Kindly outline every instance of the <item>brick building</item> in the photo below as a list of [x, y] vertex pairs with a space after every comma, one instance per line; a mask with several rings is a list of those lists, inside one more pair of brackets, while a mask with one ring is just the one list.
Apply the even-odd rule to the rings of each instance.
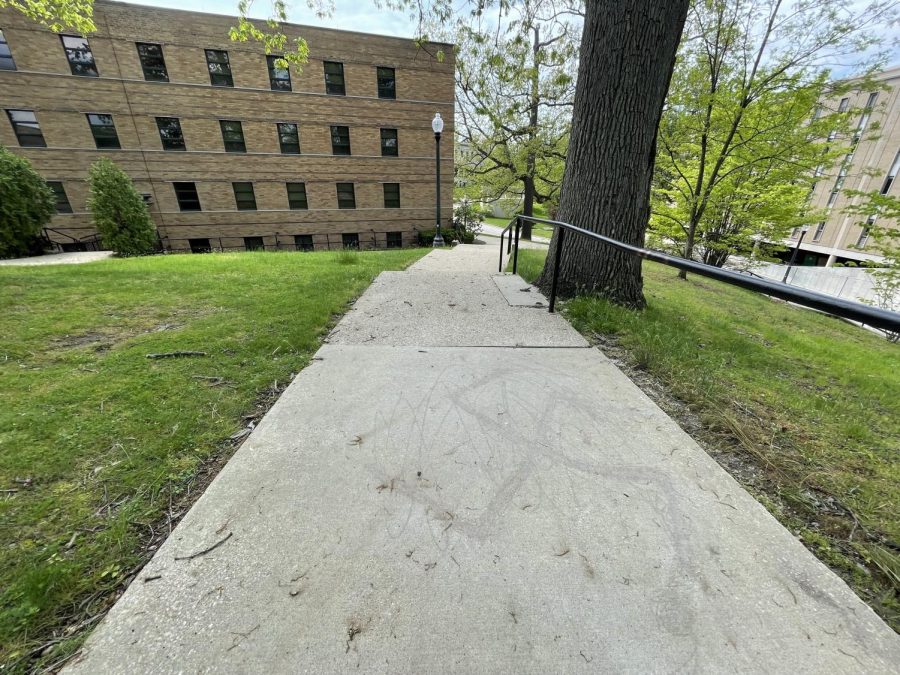
[[[308, 248], [382, 248], [413, 244], [416, 231], [434, 227], [435, 181], [435, 143], [430, 121], [438, 111], [446, 122], [442, 142], [442, 215], [449, 224], [453, 183], [454, 68], [452, 50], [445, 45], [419, 50], [411, 40], [286, 24], [287, 37], [304, 36], [311, 54], [303, 69], [279, 70], [258, 44], [230, 42], [228, 32], [236, 18], [102, 1], [95, 4], [96, 33], [86, 37], [53, 33], [8, 9], [0, 10], [0, 144], [28, 158], [58, 194], [58, 211], [47, 231], [53, 242], [70, 251], [90, 245], [96, 236], [86, 207], [88, 166], [99, 157], [110, 157], [132, 177], [139, 192], [144, 193], [164, 247], [173, 250]], [[447, 57], [442, 63], [428, 53], [443, 48]]]

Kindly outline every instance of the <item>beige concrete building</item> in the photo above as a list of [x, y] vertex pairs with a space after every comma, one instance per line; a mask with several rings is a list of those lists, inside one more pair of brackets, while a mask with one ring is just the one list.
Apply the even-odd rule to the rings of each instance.
[[389, 247], [414, 244], [418, 230], [435, 227], [435, 141], [430, 122], [438, 111], [446, 122], [442, 140], [442, 221], [450, 223], [453, 181], [454, 67], [452, 49], [441, 44], [447, 58], [442, 62], [405, 39], [286, 24], [287, 37], [303, 36], [309, 43], [310, 62], [301, 69], [281, 70], [257, 43], [232, 43], [227, 35], [236, 18], [102, 1], [95, 3], [96, 33], [85, 38], [72, 34], [55, 34], [9, 9], [0, 10], [0, 143], [29, 159], [58, 194], [58, 212], [47, 231], [51, 241], [67, 250], [91, 247], [96, 237], [86, 205], [88, 167], [101, 156], [119, 163], [148, 202], [164, 248], [172, 250]]
[[[859, 215], [848, 215], [844, 212], [847, 206], [860, 200], [845, 194], [844, 190], [874, 191], [893, 196], [900, 196], [900, 181], [896, 180], [900, 162], [900, 65], [880, 73], [877, 78], [886, 88], [871, 90], [858, 90], [833, 103], [837, 110], [871, 108], [871, 113], [862, 111], [850, 137], [833, 139], [846, 145], [847, 154], [841, 166], [835, 169], [836, 175], [822, 177], [816, 184], [811, 198], [813, 206], [827, 211], [827, 219], [811, 224], [802, 241], [797, 259], [798, 264], [825, 266], [852, 261], [881, 261], [877, 250], [873, 249], [868, 226], [876, 222], [872, 218], [867, 224]], [[784, 244], [796, 249], [800, 233], [798, 228]], [[878, 227], [898, 228], [898, 222], [877, 222]]]

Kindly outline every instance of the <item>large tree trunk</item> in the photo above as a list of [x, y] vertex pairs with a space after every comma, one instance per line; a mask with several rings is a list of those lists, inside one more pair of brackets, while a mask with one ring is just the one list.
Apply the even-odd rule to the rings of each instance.
[[[571, 135], [562, 188], [558, 219], [630, 244], [642, 246], [649, 213], [649, 193], [654, 161], [657, 130], [690, 0], [586, 0], [582, 40]], [[559, 282], [559, 295], [570, 296], [578, 292], [598, 292], [618, 303], [637, 308], [644, 306], [640, 259], [568, 231], [564, 243]], [[547, 292], [551, 283], [557, 231], [538, 285]]]

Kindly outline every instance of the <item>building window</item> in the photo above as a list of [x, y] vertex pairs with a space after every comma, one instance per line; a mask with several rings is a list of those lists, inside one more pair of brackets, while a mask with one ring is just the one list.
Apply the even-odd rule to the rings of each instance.
[[292, 91], [291, 81], [289, 69], [278, 67], [276, 63], [284, 58], [280, 56], [271, 55], [266, 57], [271, 89], [277, 91]]
[[795, 226], [792, 230], [790, 237], [791, 239], [795, 239], [798, 238], [800, 232], [800, 228]]
[[829, 196], [829, 198], [827, 204], [827, 208], [832, 208], [836, 200], [838, 193], [837, 191], [832, 191]]
[[195, 183], [193, 182], [174, 182], [173, 184], [178, 204], [180, 211], [201, 211], [201, 206]]
[[300, 251], [313, 251], [314, 249], [313, 236], [308, 234], [306, 235], [296, 235], [294, 237], [296, 249]]
[[54, 193], [56, 212], [59, 214], [69, 214], [74, 213], [65, 191], [62, 182], [56, 181], [47, 181], [48, 185]]
[[870, 227], [866, 226], [861, 231], [858, 238], [856, 245], [857, 248], [864, 248], [866, 245], [869, 238], [870, 232]]
[[387, 67], [377, 67], [377, 79], [378, 97], [385, 99], [396, 99], [396, 88], [395, 69]]
[[7, 41], [1, 29], [0, 31], [0, 70], [16, 70], [16, 66]]
[[256, 210], [257, 207], [253, 185], [251, 182], [232, 182], [237, 210]]
[[211, 86], [230, 87], [234, 86], [228, 52], [223, 50], [215, 50], [207, 49], [205, 52], [210, 78]]
[[225, 150], [227, 152], [246, 152], [246, 149], [242, 127], [242, 123], [238, 121], [219, 120], [222, 133]]
[[813, 241], [819, 241], [824, 233], [826, 222], [822, 220], [817, 226], [813, 237]]
[[887, 195], [893, 183], [900, 168], [900, 150], [898, 150], [888, 172], [882, 187], [881, 192], [882, 195]]
[[872, 110], [877, 102], [878, 92], [872, 92], [869, 96], [854, 136], [854, 143], [857, 142], [866, 128], [870, 119]]
[[331, 126], [332, 151], [334, 155], [351, 155], [350, 136], [348, 126]]
[[359, 249], [359, 237], [357, 233], [342, 233], [342, 245], [344, 249]]
[[265, 251], [265, 246], [263, 237], [255, 236], [250, 237], [244, 237], [243, 239], [246, 251]]
[[106, 114], [88, 114], [86, 115], [97, 149], [120, 149], [120, 145], [112, 115]]
[[161, 45], [149, 43], [136, 43], [137, 49], [145, 80], [150, 81], [168, 82], [169, 80], [163, 54]]
[[60, 35], [60, 38], [73, 75], [92, 77], [97, 77], [99, 75], [88, 40], [80, 36]]
[[397, 129], [380, 128], [381, 146], [381, 152], [382, 156], [398, 156], [398, 138]]
[[847, 111], [849, 104], [849, 98], [842, 98], [839, 104], [838, 109], [838, 113], [843, 113]]
[[189, 245], [192, 253], [209, 253], [212, 251], [209, 238], [194, 238], [189, 240]]
[[308, 209], [308, 204], [305, 183], [299, 182], [290, 182], [286, 184], [289, 206], [290, 210], [304, 210]]
[[336, 183], [337, 191], [338, 207], [341, 209], [352, 209], [356, 208], [355, 201], [354, 183]]
[[280, 148], [282, 154], [300, 154], [300, 146], [298, 126], [296, 123], [278, 123], [277, 126]]
[[400, 187], [398, 183], [386, 183], [383, 185], [384, 195], [384, 208], [400, 208]]
[[326, 93], [332, 95], [345, 95], [345, 84], [343, 64], [339, 62], [324, 61], [324, 72]]
[[389, 249], [398, 248], [402, 248], [402, 232], [387, 232], [387, 242], [386, 247]]
[[19, 143], [20, 147], [47, 147], [39, 125], [34, 112], [30, 110], [7, 110], [7, 113]]
[[156, 120], [162, 144], [163, 149], [167, 151], [185, 151], [186, 147], [179, 118], [167, 117], [157, 117]]

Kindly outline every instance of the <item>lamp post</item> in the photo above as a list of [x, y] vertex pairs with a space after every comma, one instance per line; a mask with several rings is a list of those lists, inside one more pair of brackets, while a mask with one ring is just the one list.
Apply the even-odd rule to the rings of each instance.
[[807, 225], [802, 226], [797, 246], [794, 249], [789, 263], [782, 279], [782, 283], [787, 283], [788, 276], [792, 267], [794, 266], [797, 256], [799, 250], [805, 235], [808, 232], [809, 226]]
[[436, 248], [444, 246], [444, 240], [441, 234], [441, 214], [440, 191], [440, 144], [441, 134], [444, 124], [442, 119], [440, 113], [436, 113], [432, 121], [432, 128], [434, 132], [436, 147], [436, 228], [432, 246]]

